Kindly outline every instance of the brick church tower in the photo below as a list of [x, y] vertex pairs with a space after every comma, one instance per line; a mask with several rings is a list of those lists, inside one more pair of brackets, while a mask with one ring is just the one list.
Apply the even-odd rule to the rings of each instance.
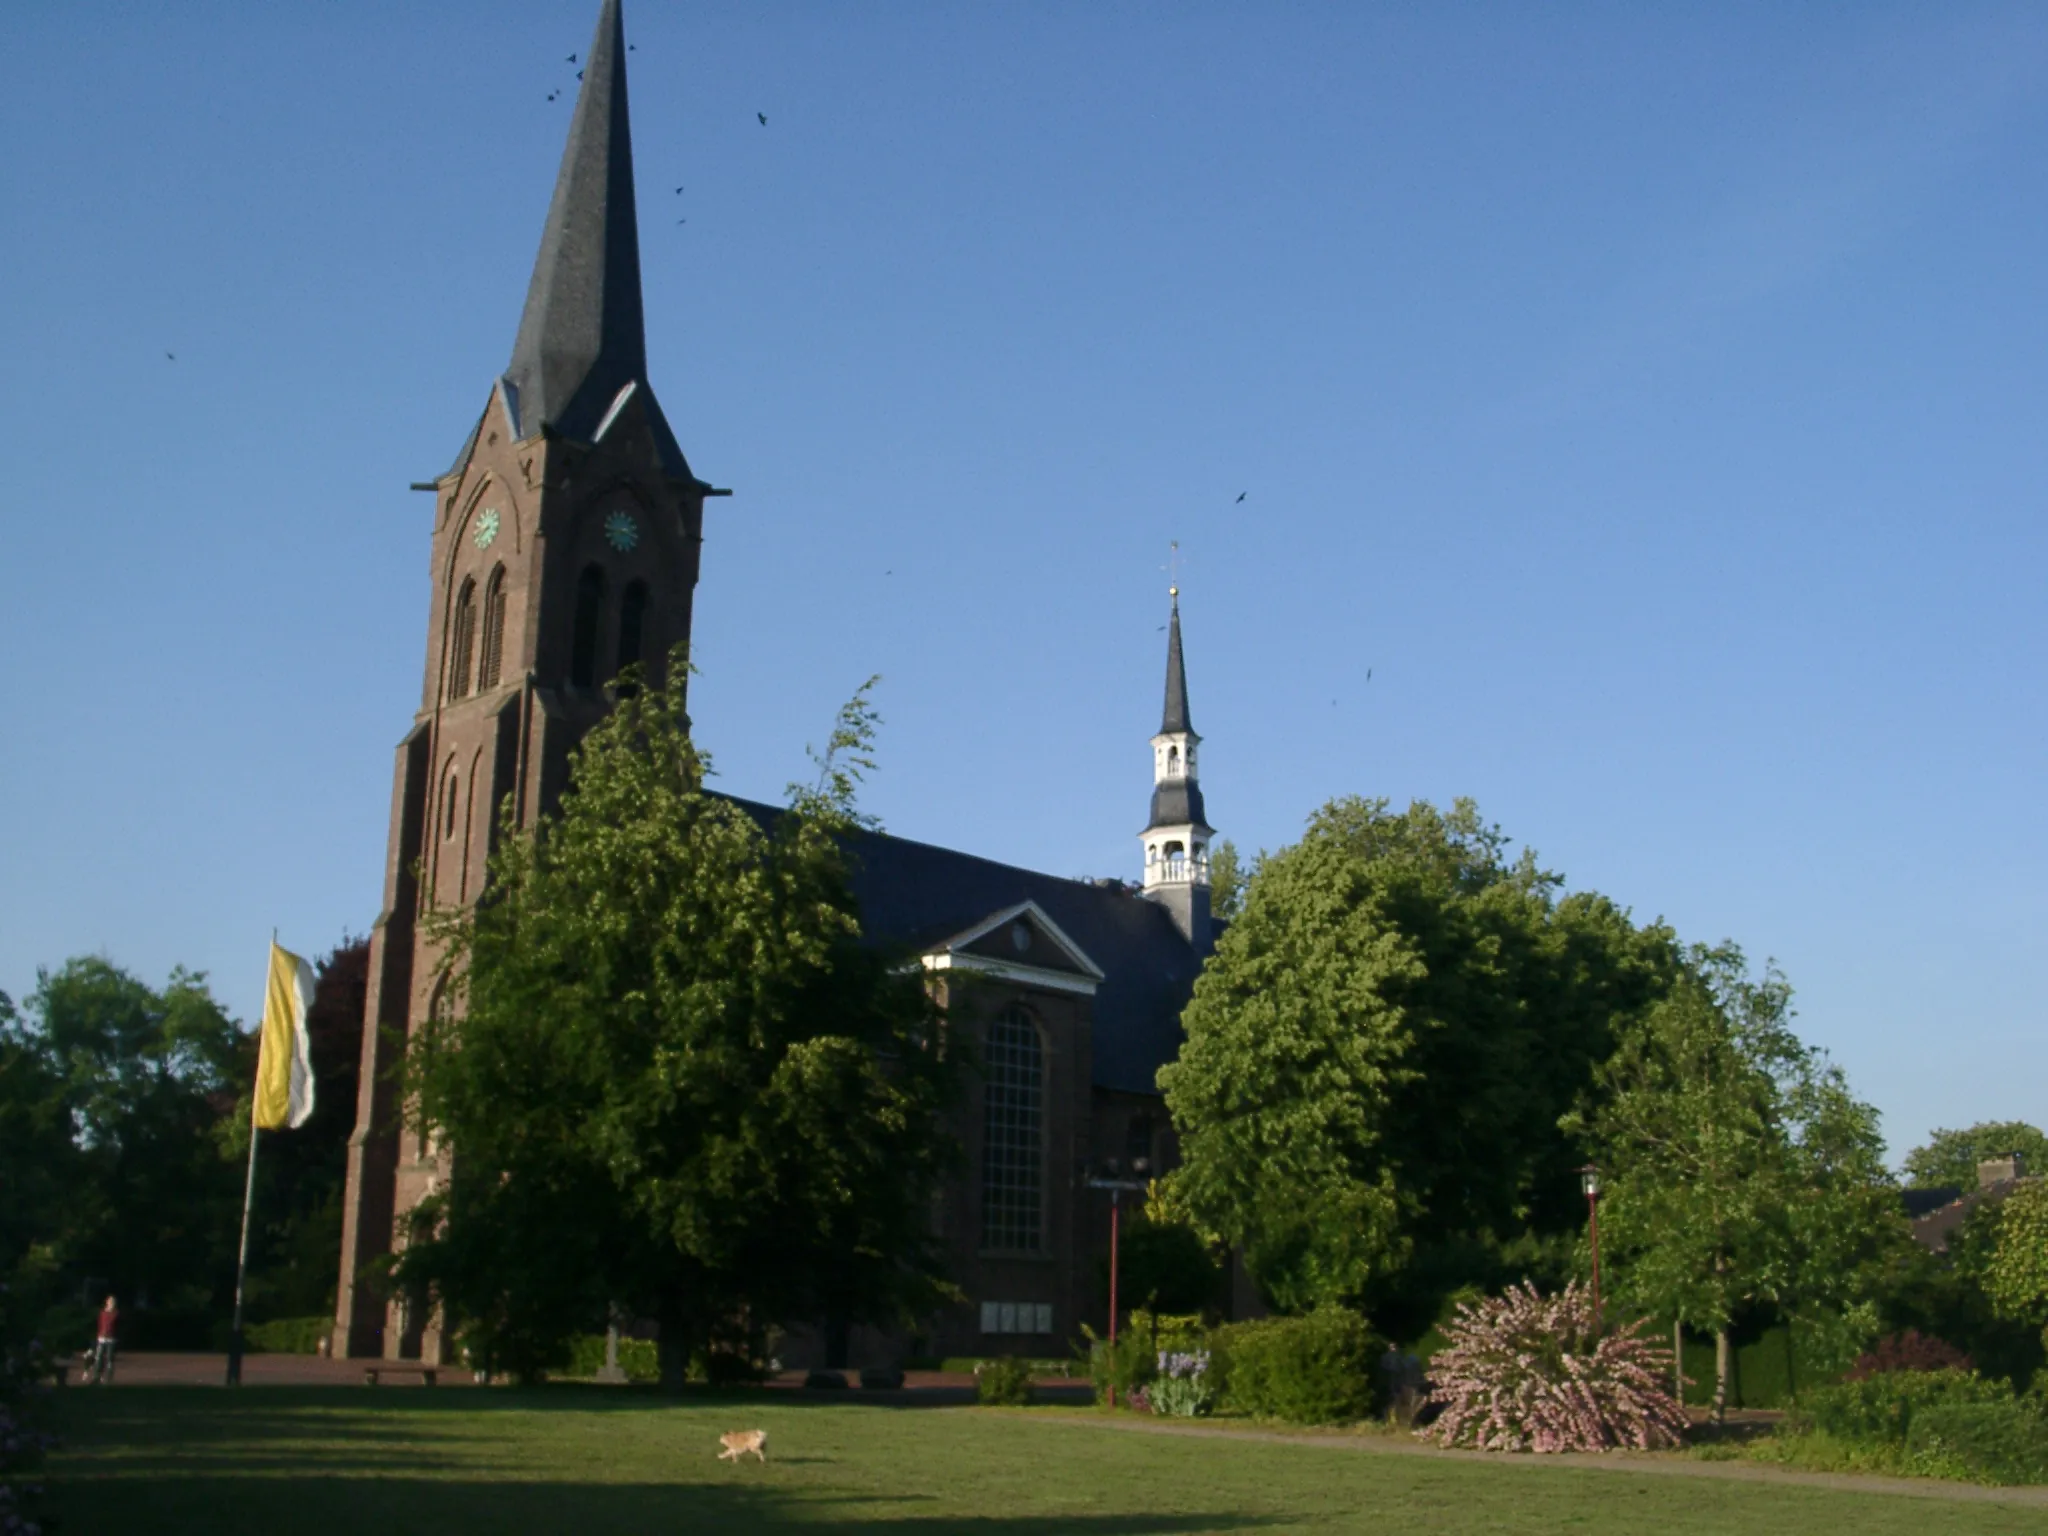
[[725, 494], [695, 478], [647, 381], [623, 32], [618, 0], [604, 0], [511, 359], [450, 470], [416, 490], [434, 493], [424, 675], [420, 710], [398, 749], [381, 914], [373, 931], [357, 1126], [350, 1140], [335, 1341], [337, 1355], [439, 1358], [437, 1331], [360, 1282], [366, 1266], [392, 1251], [407, 1214], [445, 1175], [447, 1153], [405, 1126], [396, 1072], [410, 1029], [440, 1006], [435, 954], [418, 923], [428, 906], [460, 906], [477, 898], [504, 802], [522, 827], [555, 805], [565, 785], [569, 750], [607, 707], [607, 687], [623, 666], [640, 660], [658, 680], [670, 648], [689, 639], [705, 498]]

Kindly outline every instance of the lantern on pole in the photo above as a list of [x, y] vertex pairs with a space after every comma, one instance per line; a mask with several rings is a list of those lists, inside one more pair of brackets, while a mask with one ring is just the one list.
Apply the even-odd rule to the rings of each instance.
[[1599, 1168], [1590, 1163], [1580, 1168], [1582, 1190], [1587, 1200], [1589, 1217], [1589, 1236], [1592, 1264], [1592, 1292], [1595, 1334], [1602, 1331], [1603, 1321], [1601, 1301], [1598, 1220], [1598, 1202], [1602, 1189]]

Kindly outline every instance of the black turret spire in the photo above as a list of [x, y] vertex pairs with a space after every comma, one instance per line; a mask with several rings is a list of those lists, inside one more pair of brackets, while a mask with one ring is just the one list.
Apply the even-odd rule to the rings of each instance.
[[1171, 613], [1164, 705], [1161, 733], [1191, 732], [1177, 597], [1176, 591]]
[[668, 472], [693, 479], [678, 445], [647, 388], [645, 342], [626, 76], [626, 51], [619, 0], [605, 0], [585, 61], [582, 82], [506, 380], [521, 436], [548, 427], [571, 439], [592, 440], [627, 386], [638, 385]]

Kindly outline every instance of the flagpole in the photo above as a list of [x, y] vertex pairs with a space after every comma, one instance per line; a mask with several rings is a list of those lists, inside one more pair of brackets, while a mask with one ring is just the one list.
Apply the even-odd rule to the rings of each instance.
[[[244, 1341], [243, 1334], [244, 1294], [258, 1142], [260, 1130], [256, 1123], [256, 1097], [252, 1090], [250, 1142], [240, 1234], [232, 1321], [226, 1372], [226, 1386], [240, 1385]], [[270, 965], [274, 965], [278, 931], [273, 927], [271, 956], [266, 963], [266, 997]]]
[[244, 1290], [258, 1141], [260, 1130], [254, 1125], [253, 1105], [249, 1149], [234, 1298], [234, 1305], [225, 1384], [232, 1386], [240, 1385], [243, 1348]]

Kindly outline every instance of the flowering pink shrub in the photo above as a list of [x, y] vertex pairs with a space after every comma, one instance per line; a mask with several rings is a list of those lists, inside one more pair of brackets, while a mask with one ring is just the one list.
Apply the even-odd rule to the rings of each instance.
[[1548, 1298], [1526, 1282], [1498, 1297], [1461, 1305], [1445, 1332], [1449, 1343], [1430, 1360], [1431, 1390], [1426, 1402], [1441, 1411], [1418, 1435], [1444, 1444], [1485, 1450], [1547, 1453], [1669, 1446], [1681, 1442], [1687, 1420], [1670, 1390], [1671, 1354], [1637, 1335], [1643, 1323], [1597, 1334], [1590, 1295], [1576, 1283]]

